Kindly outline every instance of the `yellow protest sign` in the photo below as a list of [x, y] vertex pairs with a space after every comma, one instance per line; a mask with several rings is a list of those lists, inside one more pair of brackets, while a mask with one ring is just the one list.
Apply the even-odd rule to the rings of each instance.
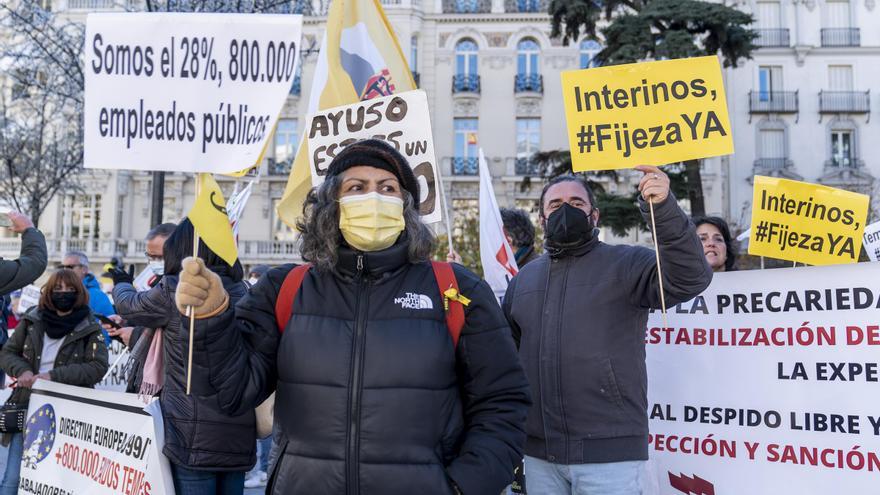
[[199, 193], [192, 208], [187, 215], [201, 239], [210, 249], [231, 266], [236, 262], [238, 256], [236, 243], [229, 220], [226, 208], [226, 203], [221, 190], [211, 174], [203, 173], [199, 175]]
[[869, 196], [826, 186], [772, 177], [754, 176], [751, 234], [749, 240], [749, 254], [793, 261], [814, 265], [857, 263], [862, 243], [862, 233], [865, 228], [869, 203]]
[[717, 56], [640, 63], [562, 72], [562, 88], [573, 169], [579, 171], [629, 168], [639, 165], [663, 165], [687, 160], [733, 153], [733, 144], [720, 65]]

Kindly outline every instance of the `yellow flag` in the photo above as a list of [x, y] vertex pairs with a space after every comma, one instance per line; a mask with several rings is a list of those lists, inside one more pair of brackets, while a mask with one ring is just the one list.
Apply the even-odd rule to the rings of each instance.
[[[325, 34], [317, 62], [311, 90], [308, 111], [309, 115], [321, 110], [355, 103], [364, 100], [412, 90], [417, 88], [408, 64], [391, 27], [378, 0], [333, 0], [330, 6]], [[278, 216], [292, 228], [302, 212], [302, 205], [312, 186], [306, 137], [308, 130], [304, 130], [283, 197], [277, 208]]]
[[199, 177], [199, 193], [188, 216], [201, 240], [215, 253], [231, 266], [236, 262], [238, 256], [237, 249], [222, 192], [211, 174], [201, 173]]

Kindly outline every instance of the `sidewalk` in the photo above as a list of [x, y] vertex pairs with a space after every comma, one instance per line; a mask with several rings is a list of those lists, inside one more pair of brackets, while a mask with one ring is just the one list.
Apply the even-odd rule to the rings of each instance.
[[[0, 477], [4, 471], [5, 472], [7, 457], [7, 448], [0, 446]], [[265, 491], [265, 488], [255, 488], [253, 489], [247, 489], [244, 491], [245, 495], [263, 495]]]

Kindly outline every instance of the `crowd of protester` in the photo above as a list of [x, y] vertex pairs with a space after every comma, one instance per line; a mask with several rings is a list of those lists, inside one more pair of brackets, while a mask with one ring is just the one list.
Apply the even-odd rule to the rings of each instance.
[[[19, 259], [0, 261], [1, 339], [0, 365], [14, 391], [0, 412], [6, 424], [0, 442], [9, 449], [0, 495], [17, 493], [23, 435], [14, 423], [27, 408], [31, 388], [37, 379], [93, 388], [108, 370], [108, 347], [114, 338], [129, 350], [125, 391], [159, 399], [164, 427], [164, 454], [170, 462], [176, 494], [239, 495], [246, 488], [264, 487], [272, 494], [468, 494], [531, 493], [543, 495], [653, 493], [646, 471], [648, 432], [644, 331], [649, 311], [661, 307], [655, 252], [645, 247], [607, 244], [598, 239], [601, 215], [589, 184], [581, 176], [567, 175], [548, 181], [540, 196], [538, 222], [544, 237], [539, 240], [528, 211], [502, 208], [503, 229], [520, 270], [500, 302], [482, 279], [460, 263], [432, 262], [436, 238], [418, 217], [419, 185], [404, 157], [382, 141], [365, 140], [344, 148], [331, 163], [324, 182], [309, 194], [298, 228], [304, 265], [254, 266], [246, 273], [238, 261], [232, 267], [202, 242], [193, 257], [194, 227], [189, 220], [155, 226], [146, 236], [145, 265], [153, 274], [147, 287], [135, 288], [134, 272], [120, 264], [107, 268], [113, 283], [111, 298], [102, 289], [84, 252], [67, 252], [42, 286], [38, 304], [24, 312], [18, 309], [19, 290], [42, 276], [48, 264], [45, 239], [26, 216], [10, 212], [11, 228], [23, 238]], [[639, 211], [648, 219], [648, 202], [653, 203], [667, 306], [689, 299], [706, 289], [714, 273], [736, 270], [737, 247], [724, 220], [716, 217], [688, 218], [670, 191], [668, 177], [656, 167], [641, 167]], [[195, 317], [192, 374], [187, 374], [190, 312]]]

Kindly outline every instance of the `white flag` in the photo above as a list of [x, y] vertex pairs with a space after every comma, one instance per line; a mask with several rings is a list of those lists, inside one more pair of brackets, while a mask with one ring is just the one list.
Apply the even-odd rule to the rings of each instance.
[[253, 186], [257, 179], [251, 181], [240, 191], [237, 190], [238, 183], [236, 185], [236, 189], [230, 197], [227, 203], [227, 212], [232, 229], [234, 238], [238, 241], [239, 225], [239, 221], [251, 194]]
[[479, 202], [480, 224], [480, 254], [485, 279], [499, 299], [504, 295], [510, 280], [518, 271], [514, 255], [504, 233], [502, 219], [495, 195], [491, 176], [481, 148], [479, 154], [479, 169], [480, 181]]

